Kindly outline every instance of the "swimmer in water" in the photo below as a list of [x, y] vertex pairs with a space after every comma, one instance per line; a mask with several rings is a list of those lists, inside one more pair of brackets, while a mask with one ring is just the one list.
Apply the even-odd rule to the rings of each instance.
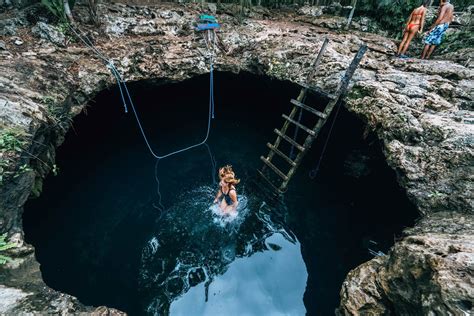
[[220, 187], [213, 202], [219, 204], [220, 208], [224, 214], [231, 215], [236, 213], [238, 202], [235, 186], [241, 181], [236, 178], [231, 166], [227, 165], [219, 169], [219, 175], [220, 181], [219, 183]]

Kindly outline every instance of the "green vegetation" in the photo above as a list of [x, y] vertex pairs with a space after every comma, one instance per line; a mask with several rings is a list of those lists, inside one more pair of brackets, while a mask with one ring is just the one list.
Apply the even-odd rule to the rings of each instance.
[[69, 112], [64, 110], [64, 107], [58, 105], [59, 101], [55, 98], [51, 96], [44, 96], [41, 101], [46, 107], [48, 113], [50, 117], [55, 123], [59, 127], [63, 128], [62, 123], [63, 123], [67, 122], [68, 124], [72, 123], [72, 118]]
[[6, 234], [2, 234], [4, 235], [0, 235], [0, 260], [0, 264], [4, 264], [8, 261], [9, 261], [13, 260], [9, 257], [5, 255], [2, 255], [1, 252], [2, 252], [11, 248], [15, 247], [15, 244], [11, 243], [7, 243], [5, 240], [6, 238]]
[[18, 155], [23, 152], [24, 148], [27, 143], [25, 139], [28, 135], [27, 133], [19, 129], [11, 128], [9, 129], [5, 129], [0, 135], [0, 184], [2, 184], [6, 177], [12, 175], [16, 177], [22, 173], [31, 170], [25, 165], [21, 166], [19, 172], [21, 173], [16, 173], [13, 171], [8, 169], [10, 162], [13, 157]]
[[470, 29], [466, 29], [458, 31], [453, 33], [449, 33], [445, 34], [445, 37], [438, 50], [438, 53], [446, 53], [456, 51], [465, 48], [470, 47], [474, 47], [474, 29], [472, 28]]
[[75, 0], [41, 0], [41, 2], [54, 16], [58, 18], [59, 21], [63, 23], [68, 22], [72, 22], [74, 21], [72, 17], [71, 10], [72, 7], [74, 6]]
[[24, 139], [27, 135], [27, 134], [19, 129], [5, 129], [0, 135], [0, 154], [7, 151], [20, 152], [23, 150], [23, 146], [27, 143]]

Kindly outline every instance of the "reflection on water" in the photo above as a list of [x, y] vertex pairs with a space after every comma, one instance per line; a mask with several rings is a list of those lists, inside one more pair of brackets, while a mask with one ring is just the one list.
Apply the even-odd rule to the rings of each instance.
[[171, 315], [304, 315], [306, 311], [302, 298], [306, 287], [307, 275], [306, 268], [300, 252], [300, 244], [296, 241], [290, 239], [283, 233], [275, 233], [264, 240], [266, 248], [262, 251], [251, 253], [246, 257], [238, 257], [229, 266], [227, 270], [223, 275], [215, 276], [208, 288], [208, 298], [206, 302], [205, 295], [206, 289], [203, 283], [192, 288], [184, 295], [173, 302], [171, 306]]
[[[217, 189], [217, 184], [215, 180], [216, 167], [211, 150], [207, 145], [213, 185], [203, 185], [188, 191], [183, 191], [169, 208], [163, 207], [160, 186], [166, 186], [166, 182], [160, 179], [159, 161], [155, 166], [155, 177], [157, 184], [158, 208], [162, 213], [142, 251], [139, 273], [139, 284], [142, 309], [149, 314], [167, 314], [170, 310], [172, 315], [188, 315], [192, 314], [213, 315], [217, 313], [229, 315], [252, 314], [257, 315], [265, 311], [277, 314], [304, 314], [305, 310], [303, 299], [307, 276], [306, 269], [300, 251], [300, 245], [294, 236], [283, 228], [283, 224], [270, 215], [273, 211], [261, 200], [253, 196], [247, 196], [243, 186], [239, 186], [237, 217], [223, 216], [218, 206], [212, 203]], [[207, 172], [203, 167], [200, 172]]]

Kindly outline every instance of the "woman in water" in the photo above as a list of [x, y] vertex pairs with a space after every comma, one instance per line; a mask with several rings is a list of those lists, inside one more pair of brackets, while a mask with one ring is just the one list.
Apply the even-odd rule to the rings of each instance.
[[426, 9], [430, 2], [429, 0], [424, 0], [422, 5], [414, 9], [408, 19], [407, 25], [404, 29], [403, 34], [403, 39], [399, 47], [397, 52], [397, 56], [404, 58], [408, 57], [405, 54], [412, 40], [416, 33], [421, 34], [423, 30], [425, 19]]
[[241, 181], [236, 178], [231, 166], [227, 165], [219, 169], [219, 173], [220, 183], [219, 181], [220, 188], [213, 203], [218, 203], [223, 213], [231, 215], [236, 213], [238, 202], [235, 186]]

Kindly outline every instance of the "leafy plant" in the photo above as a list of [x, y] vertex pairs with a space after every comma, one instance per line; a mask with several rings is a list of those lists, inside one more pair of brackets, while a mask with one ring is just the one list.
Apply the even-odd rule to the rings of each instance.
[[71, 8], [74, 6], [75, 0], [41, 0], [41, 3], [54, 15], [58, 18], [60, 22], [66, 23], [69, 22], [73, 22], [73, 20], [70, 7]]
[[54, 15], [61, 21], [66, 22], [64, 10], [64, 5], [62, 0], [41, 0], [41, 3]]
[[[15, 244], [11, 243], [7, 243], [5, 240], [6, 238], [6, 234], [2, 234], [4, 235], [0, 235], [0, 252], [2, 252], [11, 248], [15, 247]], [[0, 254], [0, 264], [4, 264], [8, 261], [9, 261], [13, 260], [9, 257], [5, 255]]]
[[69, 112], [65, 111], [63, 107], [59, 106], [58, 107], [58, 103], [57, 99], [51, 96], [44, 96], [41, 100], [44, 105], [46, 105], [47, 111], [50, 115], [50, 116], [61, 128], [61, 123], [67, 122], [70, 123], [72, 122], [71, 114]]
[[59, 167], [55, 164], [54, 163], [52, 167], [52, 171], [55, 177], [56, 176], [57, 176], [59, 172]]
[[5, 169], [8, 167], [7, 160], [5, 159], [1, 159], [0, 162], [0, 184], [2, 184], [4, 179], [10, 172]]
[[[9, 128], [1, 132], [0, 137], [0, 184], [2, 184], [7, 176], [14, 174], [13, 170], [9, 170], [10, 164], [14, 156], [24, 152], [24, 148], [27, 143], [26, 138], [28, 134], [20, 129], [14, 128]], [[20, 168], [20, 172], [30, 171], [24, 166]]]
[[27, 165], [29, 164], [25, 164], [21, 165], [18, 171], [15, 175], [14, 178], [16, 178], [22, 174], [29, 171], [30, 171], [34, 170]]
[[26, 143], [26, 141], [22, 140], [22, 137], [26, 136], [26, 133], [20, 131], [15, 129], [8, 129], [4, 131], [3, 131], [1, 135], [0, 136], [0, 152], [11, 151], [17, 152], [21, 152], [23, 149], [23, 147]]

